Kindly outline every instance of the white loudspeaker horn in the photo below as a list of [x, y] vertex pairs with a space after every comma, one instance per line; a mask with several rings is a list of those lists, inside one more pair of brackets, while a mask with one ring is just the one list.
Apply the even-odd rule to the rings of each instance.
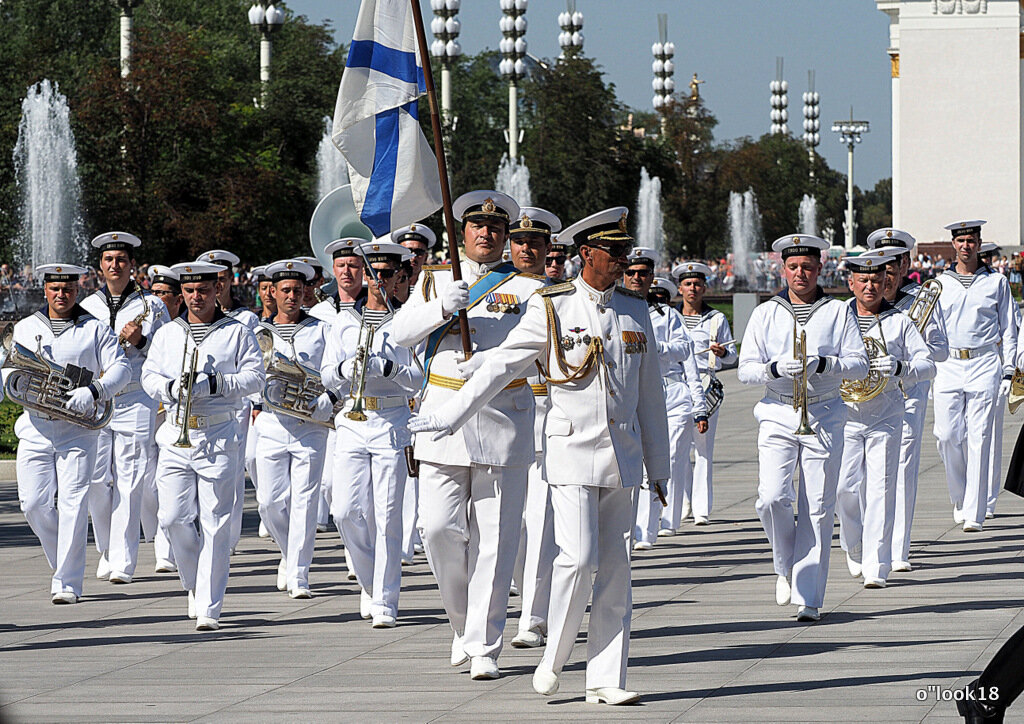
[[319, 202], [311, 217], [309, 233], [311, 246], [313, 253], [325, 268], [327, 278], [330, 278], [334, 260], [325, 252], [325, 246], [336, 239], [348, 237], [358, 237], [369, 241], [374, 238], [372, 232], [360, 221], [352, 198], [351, 185], [346, 184], [331, 191]]

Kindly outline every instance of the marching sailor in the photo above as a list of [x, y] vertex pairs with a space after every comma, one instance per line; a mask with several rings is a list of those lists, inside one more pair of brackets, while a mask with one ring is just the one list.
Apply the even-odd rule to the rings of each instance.
[[312, 280], [305, 285], [305, 295], [302, 305], [302, 310], [308, 313], [310, 309], [322, 299], [325, 298], [320, 289], [324, 282], [323, 267], [317, 256], [297, 256], [292, 260], [302, 262], [308, 265], [313, 269], [314, 275]]
[[277, 313], [276, 303], [272, 294], [273, 282], [266, 272], [267, 267], [265, 264], [252, 268], [251, 273], [257, 284], [257, 292], [260, 303], [260, 308], [258, 317], [259, 323], [268, 320], [272, 320]]
[[[707, 289], [706, 278], [712, 271], [707, 265], [697, 262], [683, 262], [672, 269], [672, 276], [676, 280], [682, 300], [679, 310], [683, 316], [686, 329], [697, 351], [696, 360], [702, 386], [717, 402], [708, 399], [708, 428], [705, 434], [693, 436], [694, 461], [691, 487], [684, 490], [683, 504], [681, 518], [685, 520], [692, 510], [694, 525], [706, 525], [710, 518], [713, 502], [712, 472], [713, 468], [713, 454], [719, 407], [724, 393], [721, 383], [715, 373], [725, 365], [735, 363], [737, 359], [735, 344], [728, 320], [724, 313], [707, 305], [703, 300]], [[667, 536], [676, 530], [668, 526], [658, 533]]]
[[406, 248], [413, 256], [409, 261], [412, 266], [411, 284], [415, 285], [419, 280], [424, 263], [437, 241], [436, 236], [432, 230], [420, 221], [393, 231], [391, 236], [392, 241]]
[[[36, 267], [36, 274], [41, 274], [47, 306], [13, 325], [12, 350], [64, 368], [64, 376], [72, 389], [65, 394], [57, 389], [53, 399], [29, 392], [29, 380], [40, 373], [11, 369], [9, 358], [2, 372], [7, 395], [16, 402], [42, 403], [44, 409], [54, 408], [54, 415], [27, 406], [14, 425], [18, 441], [16, 468], [20, 505], [28, 523], [42, 545], [46, 559], [53, 571], [51, 590], [53, 604], [74, 604], [82, 594], [87, 545], [88, 507], [87, 499], [93, 474], [103, 406], [112, 406], [112, 399], [131, 381], [132, 369], [107, 321], [99, 321], [77, 303], [80, 276], [88, 272], [86, 268], [64, 264], [47, 264]], [[84, 427], [79, 420], [96, 427]]]
[[[533, 648], [543, 645], [547, 627], [547, 613], [549, 605], [552, 567], [557, 551], [554, 541], [554, 531], [548, 486], [542, 476], [544, 435], [544, 420], [548, 407], [548, 390], [546, 379], [534, 369], [528, 377], [535, 404], [534, 431], [534, 461], [530, 466], [519, 547], [513, 580], [517, 582], [521, 599], [521, 608], [517, 632], [510, 645], [517, 648]], [[511, 261], [522, 274], [536, 277], [546, 283], [544, 268], [551, 244], [551, 234], [561, 231], [561, 221], [552, 212], [536, 207], [521, 207], [519, 218], [510, 225]]]
[[139, 377], [154, 331], [169, 320], [166, 308], [155, 296], [145, 292], [133, 279], [134, 251], [141, 243], [140, 238], [125, 232], [109, 232], [98, 236], [90, 242], [100, 253], [99, 267], [106, 284], [83, 300], [80, 305], [95, 318], [107, 322], [118, 339], [132, 368], [132, 380], [118, 394], [114, 402], [114, 414], [109, 425], [99, 431], [93, 482], [88, 496], [96, 545], [101, 554], [97, 577], [118, 584], [130, 583], [137, 564], [144, 476], [151, 456], [156, 453], [151, 447], [157, 404], [140, 388]]
[[[776, 601], [779, 605], [796, 604], [798, 621], [817, 621], [824, 599], [834, 518], [835, 497], [843, 448], [843, 430], [847, 412], [838, 392], [841, 379], [861, 379], [868, 373], [868, 359], [857, 323], [849, 306], [825, 294], [817, 282], [821, 267], [821, 252], [829, 247], [827, 241], [804, 233], [777, 238], [772, 249], [781, 253], [787, 286], [768, 301], [755, 308], [745, 332], [739, 359], [738, 379], [745, 384], [765, 386], [765, 397], [755, 405], [754, 415], [759, 424], [758, 452], [759, 472], [757, 511], [772, 548], [776, 580]], [[802, 482], [798, 491], [794, 485], [794, 473], [799, 464]], [[799, 510], [794, 524], [794, 501]], [[804, 428], [804, 409], [809, 427]]]
[[660, 529], [670, 529], [674, 532], [679, 526], [684, 494], [692, 482], [692, 470], [689, 453], [695, 429], [702, 435], [707, 429], [706, 404], [697, 369], [692, 340], [686, 331], [682, 316], [669, 304], [675, 289], [667, 280], [653, 278], [658, 255], [652, 248], [635, 247], [630, 254], [622, 285], [647, 300], [660, 366], [668, 416], [670, 473], [666, 491], [658, 491], [649, 484], [636, 493], [637, 520], [634, 532], [634, 550], [650, 550]]
[[[158, 517], [159, 501], [156, 480], [156, 471], [159, 449], [151, 434], [147, 443], [150, 449], [148, 453], [147, 466], [144, 476], [141, 510], [141, 520], [144, 540], [153, 542], [156, 561], [155, 573], [172, 573], [177, 571], [169, 540], [165, 532], [159, 525]], [[166, 266], [154, 264], [149, 266], [147, 273], [150, 280], [150, 292], [162, 302], [167, 310], [169, 320], [178, 316], [183, 302], [178, 274]], [[159, 405], [152, 429], [154, 432], [165, 420], [165, 411]]]
[[1016, 349], [1016, 329], [1015, 304], [1007, 279], [981, 263], [978, 257], [983, 220], [965, 220], [946, 226], [952, 232], [955, 263], [937, 278], [942, 287], [940, 304], [949, 342], [949, 358], [937, 365], [934, 388], [935, 414], [934, 431], [944, 465], [955, 522], [962, 523], [964, 532], [979, 532], [982, 528], [988, 505], [990, 459], [996, 406], [1000, 395], [1008, 394], [1014, 365], [1009, 355], [1001, 359], [1000, 350]]
[[[257, 292], [260, 304], [258, 316], [259, 323], [272, 322], [277, 313], [276, 302], [272, 294], [273, 282], [266, 272], [267, 265], [261, 265], [252, 268], [249, 273], [256, 282]], [[253, 421], [246, 437], [245, 458], [245, 469], [257, 474], [252, 478], [255, 488], [258, 475], [256, 458], [259, 447], [259, 432], [256, 422], [263, 409], [262, 397], [255, 397], [252, 401]], [[258, 531], [259, 538], [269, 538], [271, 535], [261, 515]]]
[[393, 318], [384, 296], [391, 293], [401, 261], [410, 254], [400, 245], [385, 241], [372, 241], [357, 246], [357, 252], [369, 267], [368, 293], [358, 316], [340, 313], [331, 328], [321, 367], [322, 382], [334, 399], [345, 399], [344, 412], [336, 416], [337, 434], [333, 458], [335, 487], [331, 509], [349, 555], [350, 566], [360, 586], [360, 614], [376, 628], [390, 628], [396, 625], [401, 578], [402, 513], [407, 470], [404, 448], [411, 443], [407, 427], [410, 414], [409, 400], [424, 382], [411, 350], [397, 344], [393, 328]]
[[[500, 676], [496, 660], [500, 652], [508, 598], [521, 528], [529, 464], [535, 459], [533, 438], [534, 400], [525, 377], [516, 378], [458, 433], [438, 441], [422, 435], [415, 441], [415, 456], [420, 462], [420, 529], [428, 559], [436, 578], [453, 633], [451, 664], [459, 667], [470, 657], [473, 679], [492, 679]], [[456, 199], [454, 213], [461, 218], [466, 257], [461, 264], [462, 280], [453, 282], [450, 271], [424, 269], [419, 288], [396, 314], [392, 325], [395, 344], [413, 347], [426, 340], [425, 366], [428, 376], [421, 404], [422, 414], [429, 415], [465, 384], [457, 365], [463, 358], [456, 312], [465, 309], [475, 352], [496, 347], [522, 319], [528, 297], [544, 283], [519, 274], [513, 265], [500, 261], [511, 221], [519, 217], [519, 205], [510, 197], [495, 191], [473, 191]]]
[[923, 339], [908, 317], [884, 300], [885, 265], [900, 265], [894, 248], [877, 248], [847, 261], [849, 287], [854, 296], [849, 305], [857, 320], [863, 339], [878, 354], [870, 355], [869, 370], [872, 375], [865, 381], [845, 380], [841, 390], [848, 409], [844, 432], [843, 455], [836, 497], [836, 508], [840, 523], [840, 544], [847, 554], [848, 567], [852, 576], [863, 575], [865, 588], [884, 588], [892, 565], [892, 537], [895, 514], [900, 443], [903, 429], [903, 390], [934, 376], [935, 364]]
[[[921, 380], [914, 384], [902, 384], [906, 396], [903, 402], [904, 410], [900, 449], [900, 459], [896, 481], [896, 498], [892, 539], [892, 571], [911, 571], [912, 567], [909, 561], [912, 524], [918, 487], [918, 475], [926, 412], [931, 380]], [[890, 227], [884, 227], [869, 234], [867, 242], [869, 248], [891, 249], [898, 253], [895, 263], [885, 264], [887, 282], [885, 295], [888, 302], [909, 316], [921, 286], [906, 277], [910, 267], [910, 252], [917, 241], [907, 232]], [[939, 302], [936, 296], [935, 306], [924, 328], [923, 336], [933, 362], [943, 362], [949, 354], [943, 317], [938, 311]], [[924, 311], [924, 298], [915, 313], [919, 317]], [[910, 319], [919, 327], [917, 320]]]
[[535, 691], [547, 696], [559, 690], [559, 676], [570, 655], [592, 592], [586, 671], [586, 702], [624, 704], [635, 702], [640, 694], [625, 690], [631, 614], [630, 533], [634, 520], [633, 495], [642, 480], [644, 466], [653, 485], [661, 485], [669, 478], [668, 434], [661, 376], [647, 301], [616, 285], [626, 265], [631, 238], [626, 231], [626, 208], [618, 207], [588, 217], [561, 233], [578, 244], [584, 265], [579, 279], [544, 288], [530, 298], [523, 320], [497, 348], [475, 355], [461, 367], [471, 378], [462, 391], [410, 422], [411, 431], [440, 430], [450, 440], [496, 395], [540, 360], [550, 383], [550, 405], [545, 424], [544, 475], [549, 484], [558, 552], [553, 573], [546, 648], [532, 680]]
[[[265, 391], [262, 408], [251, 431], [260, 439], [255, 461], [258, 473], [257, 499], [261, 518], [282, 554], [277, 576], [277, 589], [288, 591], [291, 598], [310, 598], [309, 572], [314, 552], [319, 495], [328, 429], [324, 424], [332, 417], [333, 403], [326, 393], [320, 393], [310, 409], [300, 411], [304, 416], [292, 416], [275, 408], [271, 401], [281, 402], [277, 394], [268, 399]], [[326, 344], [327, 324], [303, 311], [306, 287], [313, 282], [315, 274], [312, 266], [297, 260], [284, 260], [268, 265], [266, 271], [272, 282], [271, 292], [277, 312], [273, 319], [261, 321], [257, 335], [268, 335], [274, 355], [280, 354], [290, 362], [318, 373]], [[268, 374], [268, 386], [283, 383]], [[283, 384], [294, 384], [287, 378]]]
[[147, 393], [164, 404], [167, 419], [157, 432], [159, 477], [160, 521], [171, 541], [183, 589], [188, 591], [189, 618], [197, 618], [196, 630], [217, 630], [229, 573], [233, 509], [244, 448], [243, 429], [238, 423], [237, 411], [247, 396], [255, 395], [263, 386], [264, 374], [256, 339], [247, 326], [217, 307], [222, 265], [200, 262], [177, 264], [171, 268], [180, 276], [186, 311], [157, 331], [142, 371], [142, 385]]

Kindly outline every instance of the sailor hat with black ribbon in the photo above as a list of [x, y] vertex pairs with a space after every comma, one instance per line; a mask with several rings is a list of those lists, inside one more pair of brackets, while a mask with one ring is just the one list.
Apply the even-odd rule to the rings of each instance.
[[981, 234], [981, 227], [988, 222], [984, 220], [971, 219], [973, 220], [962, 220], [946, 225], [944, 228], [950, 231], [954, 239], [959, 236], [971, 234]]
[[630, 266], [639, 264], [643, 264], [653, 269], [658, 260], [658, 255], [655, 250], [647, 247], [635, 247], [629, 251], [628, 262]]
[[130, 252], [141, 245], [141, 239], [134, 235], [126, 232], [116, 231], [101, 234], [92, 239], [91, 245], [96, 248], [101, 252], [108, 251], [126, 250]]
[[345, 257], [350, 257], [357, 256], [356, 250], [358, 246], [367, 240], [359, 237], [346, 237], [332, 241], [325, 246], [325, 253], [329, 255], [334, 259]]
[[898, 247], [907, 249], [911, 249], [915, 246], [916, 242], [915, 238], [907, 232], [891, 227], [884, 227], [871, 232], [867, 238], [867, 245], [869, 249], [873, 249], [883, 247]]
[[629, 235], [627, 226], [628, 208], [619, 206], [601, 211], [574, 223], [560, 233], [560, 239], [564, 242], [571, 239], [577, 247], [588, 245], [603, 245], [633, 242], [633, 238]]
[[548, 237], [561, 230], [561, 222], [555, 214], [541, 208], [528, 206], [520, 208], [520, 215], [510, 226], [510, 232], [511, 236], [536, 234]]
[[407, 259], [412, 258], [413, 254], [406, 248], [397, 243], [381, 240], [363, 241], [358, 247], [358, 253], [365, 258], [366, 262], [370, 264], [376, 263], [391, 262], [399, 263]]
[[319, 260], [314, 256], [298, 256], [291, 258], [294, 260], [303, 262], [314, 268], [315, 273], [318, 271], [323, 269], [323, 266]]
[[88, 273], [88, 269], [80, 266], [60, 263], [38, 265], [34, 271], [36, 275], [42, 274], [44, 283], [55, 282], [63, 282], [78, 281], [81, 275]]
[[854, 257], [847, 257], [845, 261], [848, 270], [852, 273], [874, 273], [882, 271], [887, 264], [895, 260], [901, 254], [907, 251], [891, 247], [874, 249]]
[[428, 249], [432, 248], [436, 245], [437, 237], [431, 229], [421, 222], [417, 222], [396, 230], [391, 233], [391, 240], [396, 243], [400, 244], [405, 241], [417, 240], [425, 243]]
[[310, 264], [296, 259], [287, 259], [271, 263], [266, 266], [265, 273], [275, 283], [280, 281], [289, 280], [299, 280], [304, 282], [308, 282], [312, 281], [316, 273], [314, 269]]
[[520, 216], [520, 207], [514, 199], [506, 194], [491, 190], [480, 190], [466, 193], [457, 198], [453, 204], [453, 212], [455, 216], [464, 222], [477, 219], [495, 219], [509, 223]]
[[250, 275], [254, 278], [257, 283], [265, 282], [271, 280], [267, 274], [267, 265], [261, 265], [252, 268], [250, 271]]
[[176, 289], [180, 289], [180, 282], [179, 275], [169, 267], [156, 264], [148, 266], [147, 274], [150, 280], [151, 284], [166, 284]]
[[227, 268], [230, 270], [233, 266], [239, 264], [240, 258], [234, 253], [224, 250], [217, 250], [205, 251], [197, 257], [196, 261], [200, 262], [215, 263]]
[[828, 242], [816, 236], [805, 234], [789, 234], [775, 240], [772, 245], [773, 251], [780, 252], [783, 259], [793, 256], [813, 256], [820, 259], [820, 254], [829, 247]]
[[175, 264], [170, 269], [178, 275], [181, 284], [202, 282], [207, 281], [217, 281], [219, 273], [225, 269], [224, 264], [219, 264], [200, 261]]
[[670, 300], [676, 293], [677, 291], [676, 285], [671, 281], [662, 277], [658, 277], [654, 279], [650, 288], [650, 293], [661, 292], [666, 293]]
[[999, 245], [993, 242], [983, 242], [979, 248], [979, 255], [988, 255], [997, 252], [1001, 251]]
[[711, 268], [701, 262], [685, 261], [673, 268], [671, 272], [673, 278], [680, 282], [684, 279], [691, 278], [696, 278], [705, 279], [712, 273]]

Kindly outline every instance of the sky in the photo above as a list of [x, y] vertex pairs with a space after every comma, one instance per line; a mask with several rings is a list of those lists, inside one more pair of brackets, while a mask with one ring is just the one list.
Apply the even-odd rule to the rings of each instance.
[[[651, 45], [658, 40], [658, 13], [668, 14], [668, 38], [676, 45], [676, 87], [686, 89], [694, 71], [705, 83], [700, 86], [701, 95], [719, 123], [714, 136], [720, 141], [746, 136], [758, 137], [770, 129], [769, 83], [776, 78], [776, 57], [784, 58], [783, 78], [789, 82], [789, 127], [792, 134], [802, 136], [802, 95], [808, 84], [808, 69], [816, 72], [815, 88], [821, 96], [821, 140], [818, 150], [833, 168], [847, 172], [846, 148], [831, 130], [832, 121], [854, 117], [870, 122], [870, 130], [856, 148], [854, 180], [861, 188], [871, 188], [877, 180], [891, 176], [891, 96], [887, 17], [868, 0], [576, 0], [576, 9], [584, 14], [584, 53], [595, 59], [615, 86], [619, 100], [636, 109], [652, 111]], [[462, 0], [460, 41], [466, 54], [498, 48], [500, 12], [499, 0]], [[528, 52], [542, 59], [559, 55], [557, 15], [566, 9], [566, 0], [530, 0], [526, 15]], [[316, 22], [330, 20], [338, 42], [349, 43], [360, 0], [286, 0], [288, 8]], [[428, 31], [431, 14], [429, 0], [421, 0]]]

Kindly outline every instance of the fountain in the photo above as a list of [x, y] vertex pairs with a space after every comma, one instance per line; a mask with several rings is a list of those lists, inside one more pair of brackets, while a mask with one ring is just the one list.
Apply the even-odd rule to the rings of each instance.
[[58, 262], [81, 264], [87, 260], [88, 245], [80, 212], [80, 188], [74, 137], [70, 127], [68, 101], [56, 85], [44, 80], [29, 88], [22, 105], [22, 114], [13, 155], [16, 181], [21, 200], [20, 207], [21, 222], [17, 250], [18, 261], [34, 268], [40, 264]]
[[733, 270], [736, 281], [736, 289], [752, 288], [752, 263], [762, 241], [761, 217], [758, 209], [756, 197], [751, 187], [745, 193], [730, 192], [728, 225], [733, 257]]
[[318, 147], [316, 158], [318, 174], [317, 183], [317, 202], [321, 200], [330, 192], [338, 187], [349, 183], [346, 159], [333, 143], [332, 138], [333, 120], [328, 116], [324, 116], [324, 122], [325, 130]]
[[637, 245], [652, 248], [656, 252], [658, 260], [657, 264], [659, 268], [665, 265], [664, 246], [663, 216], [660, 199], [661, 191], [661, 182], [659, 177], [650, 177], [645, 167], [642, 167], [637, 206]]
[[517, 201], [520, 206], [532, 206], [533, 202], [530, 187], [530, 173], [522, 157], [518, 163], [506, 154], [502, 156], [495, 182], [495, 190], [507, 194]]
[[800, 233], [816, 236], [818, 236], [817, 211], [815, 196], [804, 194], [799, 207], [799, 227]]

